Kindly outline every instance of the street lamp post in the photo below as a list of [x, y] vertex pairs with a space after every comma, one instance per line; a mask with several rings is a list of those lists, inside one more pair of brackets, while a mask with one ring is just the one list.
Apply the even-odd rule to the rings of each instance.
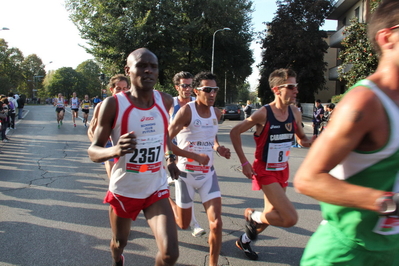
[[216, 30], [213, 34], [213, 38], [212, 51], [212, 58], [211, 69], [211, 73], [213, 73], [214, 65], [214, 52], [215, 40], [215, 36], [217, 32], [227, 30], [231, 30], [230, 28], [224, 27], [226, 28]]
[[44, 69], [46, 65], [53, 63], [51, 60], [49, 63], [40, 65], [39, 70], [35, 73], [37, 74], [33, 76], [34, 88], [33, 90], [32, 88], [32, 99], [36, 97], [35, 93], [37, 90], [38, 85], [37, 82], [38, 84], [38, 79], [42, 78], [45, 76], [40, 76], [38, 75], [41, 68], [43, 68]]

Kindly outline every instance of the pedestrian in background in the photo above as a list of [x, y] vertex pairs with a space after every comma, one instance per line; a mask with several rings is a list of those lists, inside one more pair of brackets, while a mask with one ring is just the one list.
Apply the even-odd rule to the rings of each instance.
[[26, 99], [25, 95], [20, 95], [17, 100], [18, 106], [18, 119], [22, 119], [23, 117], [23, 110], [25, 103], [25, 99]]
[[315, 102], [315, 103], [312, 122], [313, 122], [313, 135], [318, 137], [320, 125], [322, 121], [322, 118], [324, 114], [324, 109], [321, 103], [321, 100], [319, 99], [318, 98]]

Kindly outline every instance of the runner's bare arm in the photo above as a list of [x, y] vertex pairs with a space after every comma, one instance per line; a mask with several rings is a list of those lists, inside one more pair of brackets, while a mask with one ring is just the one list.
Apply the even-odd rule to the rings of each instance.
[[89, 158], [94, 162], [102, 162], [113, 158], [122, 156], [128, 153], [132, 153], [136, 147], [136, 139], [133, 131], [125, 134], [120, 137], [117, 144], [113, 146], [108, 148], [104, 148], [112, 131], [112, 127], [116, 113], [116, 99], [112, 97], [108, 97], [108, 98], [104, 100], [102, 105], [100, 107], [98, 118], [98, 123], [94, 132], [93, 140], [91, 145], [88, 150]]
[[243, 169], [243, 173], [247, 178], [252, 179], [253, 174], [256, 174], [252, 168], [251, 164], [246, 162], [248, 162], [242, 147], [241, 134], [256, 125], [257, 127], [262, 128], [266, 122], [267, 116], [266, 107], [262, 107], [251, 115], [251, 116], [235, 126], [230, 133], [230, 137], [235, 151], [241, 163]]
[[[328, 173], [352, 151], [359, 148], [361, 144], [366, 139], [374, 143], [378, 142], [378, 137], [373, 140], [368, 138], [373, 135], [373, 130], [381, 128], [380, 124], [388, 123], [384, 120], [385, 114], [381, 104], [370, 90], [364, 90], [356, 88], [349, 92], [334, 110], [334, 119], [330, 123], [328, 129], [323, 132], [316, 140], [311, 147], [307, 156], [297, 172], [294, 180], [294, 184], [297, 191], [321, 201], [337, 205], [343, 206], [360, 208], [378, 211], [375, 203], [376, 199], [383, 195], [383, 191], [355, 185], [337, 179]], [[379, 149], [376, 145], [373, 149]], [[369, 119], [374, 117], [378, 119]], [[379, 134], [383, 134], [382, 130]]]

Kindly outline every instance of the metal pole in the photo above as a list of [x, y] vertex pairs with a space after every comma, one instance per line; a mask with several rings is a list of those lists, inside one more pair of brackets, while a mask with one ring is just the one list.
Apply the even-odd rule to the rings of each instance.
[[227, 102], [226, 98], [227, 100], [227, 72], [225, 72], [225, 80], [224, 95], [224, 101], [226, 107]]
[[222, 28], [224, 29], [219, 29], [214, 32], [213, 35], [212, 51], [212, 56], [211, 69], [211, 73], [213, 73], [214, 65], [214, 52], [215, 40], [215, 36], [217, 32], [225, 30], [232, 30], [229, 28]]

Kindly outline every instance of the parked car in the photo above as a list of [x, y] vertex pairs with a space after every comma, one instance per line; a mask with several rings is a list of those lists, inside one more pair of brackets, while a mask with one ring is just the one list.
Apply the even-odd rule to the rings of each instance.
[[230, 104], [223, 107], [222, 111], [222, 115], [221, 119], [224, 121], [225, 119], [234, 120], [241, 120], [242, 115], [242, 111], [240, 107], [240, 106], [234, 104]]

